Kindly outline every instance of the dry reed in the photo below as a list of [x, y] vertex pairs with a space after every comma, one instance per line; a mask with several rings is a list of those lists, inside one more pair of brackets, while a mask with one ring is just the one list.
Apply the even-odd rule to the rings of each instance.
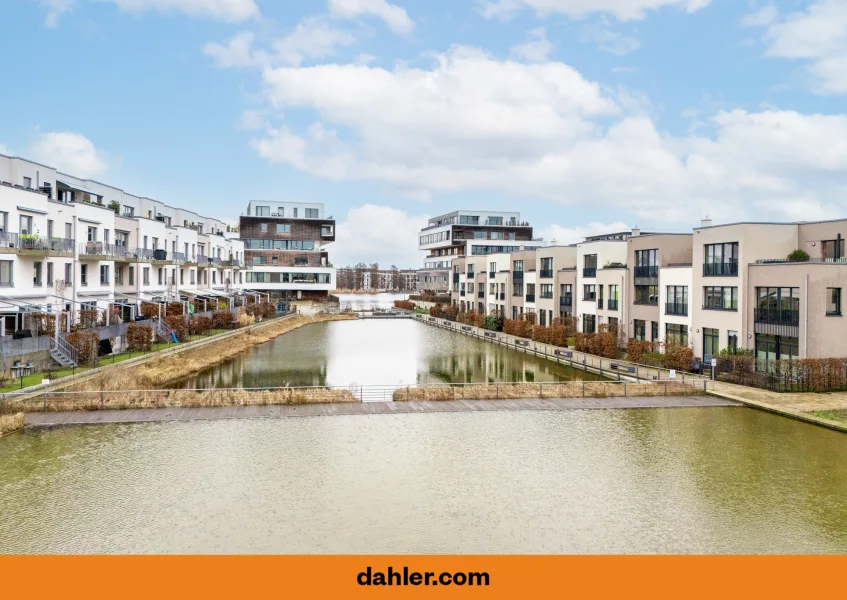
[[153, 358], [141, 364], [135, 365], [113, 367], [89, 379], [74, 381], [53, 388], [53, 390], [70, 391], [113, 390], [148, 390], [160, 388], [191, 374], [205, 369], [235, 356], [253, 347], [308, 324], [319, 322], [355, 319], [354, 315], [327, 315], [305, 316], [299, 315], [288, 319], [283, 319], [258, 329], [241, 331], [237, 334], [215, 342], [158, 357]]
[[572, 382], [479, 384], [463, 386], [439, 385], [402, 388], [396, 390], [393, 395], [394, 401], [431, 401], [492, 399], [557, 398], [569, 398], [590, 397], [599, 398], [629, 396], [660, 396], [664, 395], [681, 396], [701, 395], [703, 391], [680, 382], [633, 383], [624, 385], [619, 383], [570, 381]]
[[19, 412], [19, 413], [7, 415], [0, 415], [0, 436], [19, 430], [24, 428], [25, 422], [25, 416], [23, 412]]

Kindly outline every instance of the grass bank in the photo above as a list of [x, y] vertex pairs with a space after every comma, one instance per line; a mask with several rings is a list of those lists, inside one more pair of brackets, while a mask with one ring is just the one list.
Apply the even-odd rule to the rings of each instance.
[[843, 425], [847, 425], [847, 410], [819, 410], [812, 413], [815, 417], [835, 422]]
[[18, 412], [20, 413], [6, 415], [0, 414], [0, 437], [8, 433], [24, 428], [25, 422], [25, 416], [23, 412]]
[[398, 388], [393, 394], [394, 401], [426, 401], [515, 399], [538, 398], [575, 398], [588, 397], [599, 398], [616, 397], [679, 396], [695, 396], [705, 394], [701, 389], [679, 382], [631, 383], [574, 381], [570, 382], [477, 384], [467, 385], [439, 385]]
[[226, 338], [197, 347], [159, 357], [153, 357], [144, 363], [123, 367], [119, 366], [82, 381], [73, 381], [52, 389], [64, 391], [119, 390], [153, 390], [169, 384], [185, 376], [215, 365], [251, 348], [305, 325], [319, 322], [356, 319], [354, 315], [337, 314], [333, 315], [298, 316], [279, 320], [258, 329], [246, 329]]

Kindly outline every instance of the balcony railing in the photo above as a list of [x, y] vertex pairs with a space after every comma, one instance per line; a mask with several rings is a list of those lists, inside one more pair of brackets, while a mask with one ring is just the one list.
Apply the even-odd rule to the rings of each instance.
[[526, 294], [525, 299], [526, 302], [535, 302], [536, 300], [536, 295], [534, 294]]
[[539, 271], [539, 277], [542, 278], [552, 278], [553, 276], [553, 270], [551, 269], [543, 269]]
[[486, 296], [485, 295], [484, 291], [479, 291], [478, 294], [478, 298], [482, 299]]
[[220, 257], [212, 257], [210, 260], [211, 263], [218, 266], [221, 266], [223, 261]]
[[[239, 267], [242, 265], [241, 264], [240, 260], [236, 259], [228, 259], [222, 261], [222, 265], [226, 267]], [[323, 265], [321, 266], [325, 266], [327, 265]]]
[[466, 295], [466, 291], [465, 290], [461, 290], [459, 295], [464, 297]]
[[504, 301], [505, 301], [505, 296], [507, 295], [503, 292], [502, 291], [499, 295], [499, 300]]
[[454, 273], [453, 276], [453, 285], [458, 287], [460, 278], [458, 273]]
[[592, 278], [596, 277], [596, 271], [597, 271], [596, 267], [585, 267], [583, 270], [583, 277], [588, 278]]
[[666, 305], [666, 310], [664, 314], [669, 315], [688, 316], [688, 303], [671, 303], [667, 302]]
[[602, 309], [604, 305], [604, 301], [602, 298], [597, 300], [597, 307], [598, 309]]
[[573, 302], [573, 299], [571, 295], [560, 296], [560, 306], [564, 307], [565, 306], [572, 306]]
[[609, 299], [607, 309], [615, 311], [618, 310], [618, 300]]
[[584, 295], [583, 300], [585, 301], [589, 301], [593, 302], [596, 301], [596, 294], [587, 294], [589, 295]]
[[80, 256], [101, 256], [122, 257], [127, 256], [128, 250], [125, 246], [98, 242], [87, 242], [79, 244], [79, 252]]
[[738, 276], [738, 263], [737, 262], [708, 263], [704, 263], [703, 268], [703, 276]]
[[513, 271], [512, 275], [513, 281], [513, 282], [518, 283], [523, 282], [524, 278], [524, 272], [522, 271]]
[[49, 252], [68, 252], [72, 253], [74, 250], [74, 239], [50, 237], [42, 237], [35, 234], [21, 234], [9, 232], [0, 232], [0, 247]]
[[799, 326], [799, 310], [767, 308], [763, 309], [756, 308], [754, 311], [754, 322], [766, 324]]
[[634, 276], [637, 278], [658, 278], [658, 265], [649, 265], [645, 266], [636, 266]]
[[182, 263], [186, 262], [187, 257], [185, 253], [179, 252], [172, 252], [171, 255], [173, 261]]
[[489, 278], [494, 278], [496, 274], [496, 272], [494, 271], [489, 271]]
[[196, 258], [197, 258], [197, 263], [200, 264], [207, 264], [211, 261], [209, 261], [209, 257], [203, 254], [198, 254]]

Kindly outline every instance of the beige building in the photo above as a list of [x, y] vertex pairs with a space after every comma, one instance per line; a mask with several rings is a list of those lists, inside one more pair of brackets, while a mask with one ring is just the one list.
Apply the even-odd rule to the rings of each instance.
[[537, 288], [536, 309], [538, 313], [538, 323], [544, 325], [550, 325], [554, 319], [573, 315], [573, 308], [574, 288], [576, 284], [576, 263], [577, 249], [575, 244], [568, 246], [553, 246], [538, 249], [536, 253], [537, 269], [536, 273], [537, 281]]

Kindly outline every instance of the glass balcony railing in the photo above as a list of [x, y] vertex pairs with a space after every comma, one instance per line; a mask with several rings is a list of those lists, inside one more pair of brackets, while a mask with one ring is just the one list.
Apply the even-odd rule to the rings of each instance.
[[607, 309], [615, 311], [618, 310], [618, 300], [609, 299]]
[[665, 314], [669, 315], [688, 316], [688, 307], [687, 303], [666, 303], [666, 309]]
[[551, 269], [543, 269], [539, 271], [539, 277], [542, 278], [552, 278], [553, 276], [553, 270]]
[[596, 267], [585, 267], [583, 270], [583, 277], [589, 278], [593, 278], [596, 277], [596, 271], [597, 271]]
[[706, 263], [703, 266], [703, 276], [738, 276], [738, 263], [737, 262]]
[[525, 299], [526, 302], [535, 302], [536, 300], [536, 295], [534, 294], [526, 294]]
[[658, 278], [658, 265], [643, 265], [641, 266], [636, 266], [634, 276], [638, 278]]
[[754, 311], [754, 322], [766, 324], [783, 325], [799, 326], [799, 317], [800, 313], [799, 309], [756, 308]]

